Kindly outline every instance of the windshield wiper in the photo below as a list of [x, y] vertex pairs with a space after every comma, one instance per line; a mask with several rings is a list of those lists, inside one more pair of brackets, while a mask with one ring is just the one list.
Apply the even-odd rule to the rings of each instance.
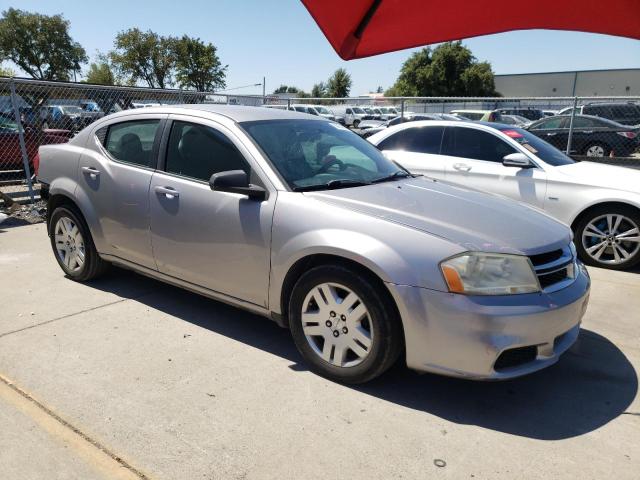
[[358, 180], [342, 179], [336, 179], [323, 184], [310, 185], [304, 186], [294, 187], [293, 190], [297, 192], [323, 190], [354, 187], [359, 186], [369, 185], [373, 182], [362, 181]]
[[409, 177], [414, 178], [416, 175], [411, 174], [406, 171], [402, 170], [398, 170], [392, 174], [372, 180], [371, 183], [378, 183], [400, 179]]

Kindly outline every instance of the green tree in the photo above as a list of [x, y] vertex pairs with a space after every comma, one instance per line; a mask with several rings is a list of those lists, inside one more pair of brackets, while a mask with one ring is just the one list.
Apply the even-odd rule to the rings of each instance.
[[136, 27], [117, 34], [114, 44], [115, 50], [110, 53], [110, 60], [116, 68], [119, 74], [135, 83], [141, 81], [153, 88], [165, 88], [173, 84], [173, 75], [176, 64], [175, 47], [177, 40], [173, 37], [165, 37], [151, 31], [143, 32]]
[[334, 72], [327, 82], [326, 88], [328, 97], [345, 97], [349, 96], [350, 91], [352, 84], [352, 79], [345, 69], [340, 68]]
[[15, 76], [15, 72], [10, 68], [8, 68], [2, 67], [0, 64], [0, 76], [7, 77], [13, 77]]
[[69, 80], [72, 76], [72, 72], [79, 71], [81, 64], [86, 63], [87, 59], [86, 53], [79, 43], [73, 41], [69, 34], [69, 22], [60, 15], [49, 16], [10, 8], [3, 12], [0, 21], [0, 58], [11, 61], [33, 78], [44, 80]]
[[276, 94], [287, 93], [291, 93], [296, 94], [301, 92], [301, 90], [294, 86], [290, 86], [282, 84], [279, 87], [275, 89], [273, 93]]
[[313, 85], [313, 86], [310, 93], [311, 97], [316, 98], [321, 98], [326, 96], [326, 90], [327, 90], [325, 85], [323, 81], [318, 83]]
[[90, 63], [88, 71], [86, 75], [85, 82], [87, 83], [103, 85], [117, 85], [121, 83], [114, 72], [114, 68], [111, 63], [108, 55], [98, 53], [96, 56], [95, 61]]
[[464, 46], [459, 41], [443, 43], [433, 50], [428, 47], [416, 52], [403, 64], [399, 77], [393, 86], [385, 92], [385, 96], [497, 96], [495, 89], [494, 76], [490, 64], [486, 62], [478, 62], [469, 49]]
[[215, 46], [210, 43], [206, 44], [198, 38], [192, 38], [184, 34], [181, 38], [175, 41], [174, 47], [176, 74], [176, 79], [181, 87], [188, 88], [192, 88], [198, 91], [205, 91], [223, 88], [226, 86], [225, 78], [228, 65], [223, 66], [220, 61], [217, 55]]

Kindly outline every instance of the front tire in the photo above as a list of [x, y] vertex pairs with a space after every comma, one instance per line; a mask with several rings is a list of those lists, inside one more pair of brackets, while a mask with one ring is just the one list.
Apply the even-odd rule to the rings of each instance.
[[575, 241], [578, 254], [584, 263], [598, 267], [616, 270], [623, 270], [628, 269], [640, 263], [640, 211], [631, 207], [614, 205], [610, 206], [604, 205], [592, 210], [581, 218], [576, 225], [575, 232]]
[[290, 327], [295, 344], [312, 371], [332, 380], [344, 383], [353, 384], [366, 382], [382, 374], [397, 360], [402, 348], [402, 331], [399, 316], [387, 293], [366, 275], [338, 265], [317, 266], [303, 274], [294, 287], [289, 304]]
[[81, 214], [73, 207], [56, 207], [50, 218], [49, 229], [51, 245], [56, 259], [62, 269], [69, 278], [81, 282], [85, 282], [98, 277], [106, 271], [109, 264], [100, 258], [92, 239], [89, 229]]

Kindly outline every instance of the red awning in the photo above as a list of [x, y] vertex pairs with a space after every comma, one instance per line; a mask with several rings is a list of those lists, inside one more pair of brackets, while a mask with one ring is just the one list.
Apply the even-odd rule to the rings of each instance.
[[301, 0], [338, 54], [345, 60], [358, 58], [430, 44], [482, 35], [525, 29], [545, 29], [568, 30], [607, 34], [640, 39], [640, 0], [537, 0], [533, 2], [516, 2], [512, 0], [449, 0]]

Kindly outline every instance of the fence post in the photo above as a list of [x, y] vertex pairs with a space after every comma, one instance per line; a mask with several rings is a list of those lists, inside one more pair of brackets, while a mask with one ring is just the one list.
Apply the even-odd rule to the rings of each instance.
[[401, 98], [401, 113], [400, 117], [403, 118], [404, 118], [405, 106], [405, 99], [403, 98]]
[[29, 166], [29, 160], [24, 137], [24, 130], [21, 119], [15, 86], [15, 82], [13, 78], [10, 79], [10, 88], [12, 107], [13, 107], [15, 119], [18, 129], [19, 144], [23, 161], [23, 166], [29, 194], [32, 205], [35, 203], [35, 199], [32, 182], [31, 181], [31, 174]]
[[290, 110], [291, 102], [290, 98], [287, 98], [287, 110]]
[[573, 128], [574, 124], [575, 112], [577, 108], [577, 104], [578, 98], [574, 97], [573, 107], [572, 109], [570, 121], [568, 137], [566, 151], [566, 155], [570, 155], [571, 148], [572, 144]]

